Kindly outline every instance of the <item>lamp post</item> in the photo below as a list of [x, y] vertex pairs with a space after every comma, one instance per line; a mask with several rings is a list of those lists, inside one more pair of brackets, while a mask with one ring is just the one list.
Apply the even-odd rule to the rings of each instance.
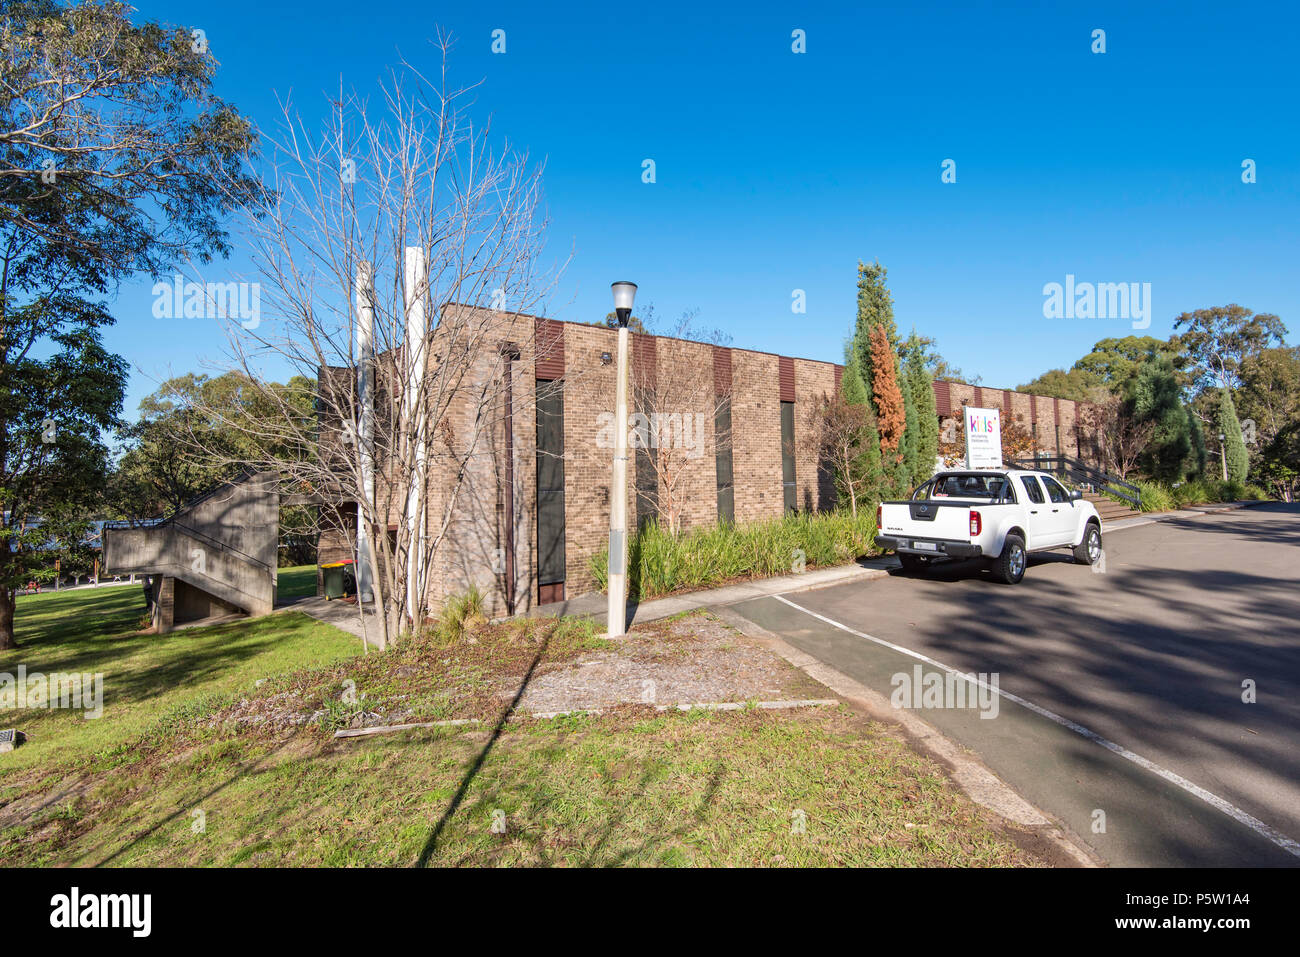
[[615, 443], [610, 494], [610, 520], [608, 574], [607, 634], [611, 637], [621, 636], [626, 632], [627, 494], [628, 360], [628, 322], [631, 316], [637, 286], [630, 282], [616, 282], [611, 285], [618, 325], [615, 418]]

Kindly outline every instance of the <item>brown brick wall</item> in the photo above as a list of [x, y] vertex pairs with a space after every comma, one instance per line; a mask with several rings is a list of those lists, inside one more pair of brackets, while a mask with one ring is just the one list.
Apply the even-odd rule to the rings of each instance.
[[829, 472], [821, 467], [816, 454], [809, 444], [810, 413], [824, 397], [833, 396], [838, 386], [837, 367], [827, 363], [800, 359], [794, 359], [793, 363], [794, 381], [797, 503], [800, 511], [807, 512], [829, 510], [835, 507], [834, 487]]
[[1005, 415], [1009, 404], [1011, 415], [1034, 433], [1042, 452], [1058, 452], [1075, 457], [1088, 458], [1092, 453], [1093, 439], [1086, 426], [1085, 403], [955, 382], [935, 382], [936, 405], [941, 420], [949, 415], [957, 415], [962, 405], [1003, 409]]
[[782, 516], [783, 510], [780, 409], [778, 356], [735, 349], [732, 353], [733, 398], [732, 402], [733, 468], [735, 480], [735, 520], [741, 523]]

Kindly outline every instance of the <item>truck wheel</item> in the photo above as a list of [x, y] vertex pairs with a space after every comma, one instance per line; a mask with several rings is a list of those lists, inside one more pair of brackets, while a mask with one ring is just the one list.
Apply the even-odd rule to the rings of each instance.
[[1091, 521], [1087, 526], [1082, 540], [1079, 544], [1073, 547], [1073, 556], [1076, 563], [1091, 565], [1096, 564], [1100, 559], [1102, 551], [1102, 542], [1099, 527]]
[[931, 563], [928, 558], [911, 554], [903, 553], [896, 554], [902, 565], [903, 570], [909, 574], [923, 571], [929, 568]]
[[1004, 541], [1001, 553], [992, 563], [994, 575], [1002, 582], [1008, 584], [1015, 584], [1021, 581], [1025, 573], [1027, 558], [1023, 539], [1020, 535], [1009, 534]]

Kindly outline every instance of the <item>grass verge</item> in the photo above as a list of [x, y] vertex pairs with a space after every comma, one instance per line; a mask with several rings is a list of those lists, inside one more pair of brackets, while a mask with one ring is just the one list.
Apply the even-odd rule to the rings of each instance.
[[[104, 590], [23, 603], [25, 654], [45, 667], [111, 664], [116, 692], [98, 723], [61, 713], [19, 716], [39, 733], [0, 766], [0, 856], [11, 866], [653, 865], [657, 866], [840, 865], [862, 866], [1017, 865], [1038, 863], [1024, 841], [962, 795], [938, 767], [884, 728], [840, 707], [791, 712], [659, 713], [643, 705], [617, 708], [600, 715], [507, 722], [513, 690], [527, 677], [596, 648], [609, 648], [590, 622], [568, 619], [524, 620], [429, 631], [389, 651], [356, 657], [354, 640], [293, 613], [159, 637], [130, 631], [140, 607], [123, 593]], [[479, 716], [479, 725], [403, 732], [363, 739], [334, 740], [337, 726]]]

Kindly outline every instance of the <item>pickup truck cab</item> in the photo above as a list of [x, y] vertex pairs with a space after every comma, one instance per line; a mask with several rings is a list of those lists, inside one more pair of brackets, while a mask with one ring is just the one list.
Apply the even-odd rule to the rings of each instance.
[[877, 507], [877, 545], [896, 552], [906, 571], [920, 571], [939, 561], [981, 558], [988, 559], [997, 578], [1013, 585], [1023, 578], [1029, 553], [1069, 547], [1076, 562], [1091, 565], [1100, 560], [1102, 550], [1101, 521], [1096, 509], [1077, 492], [1068, 490], [1048, 473], [1025, 470], [943, 470], [917, 488], [908, 501], [883, 502]]

